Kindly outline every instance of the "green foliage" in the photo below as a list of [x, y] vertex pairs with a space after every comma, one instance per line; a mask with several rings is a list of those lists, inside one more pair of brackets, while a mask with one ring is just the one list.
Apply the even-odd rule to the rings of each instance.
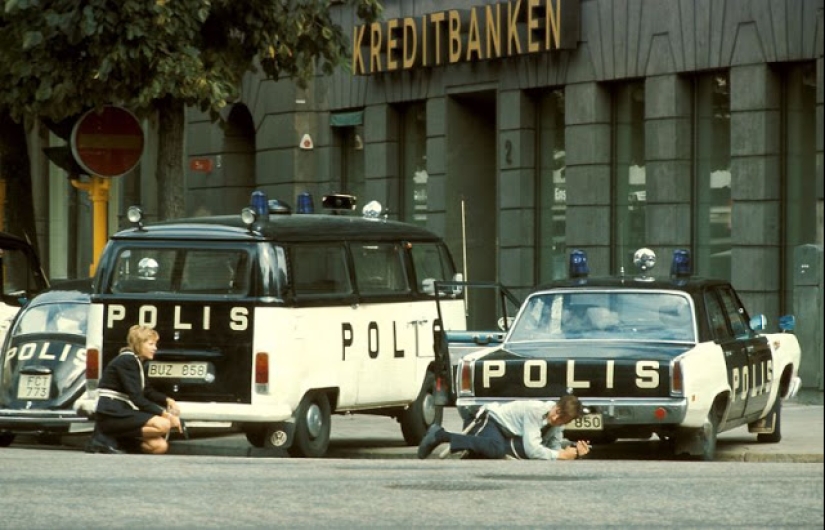
[[[304, 85], [319, 69], [326, 74], [347, 61], [349, 40], [330, 16], [329, 0], [87, 0], [5, 0], [5, 10], [0, 16], [0, 87], [0, 108], [6, 108], [17, 120], [28, 114], [58, 120], [87, 108], [111, 104], [125, 105], [140, 112], [151, 112], [159, 99], [168, 98], [215, 113], [236, 98], [243, 75], [259, 67], [272, 78], [289, 77]], [[382, 8], [379, 0], [344, 0], [367, 22], [380, 16]]]

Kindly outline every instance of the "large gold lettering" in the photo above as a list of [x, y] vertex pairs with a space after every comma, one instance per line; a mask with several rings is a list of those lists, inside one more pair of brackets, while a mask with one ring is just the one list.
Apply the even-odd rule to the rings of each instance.
[[461, 34], [461, 23], [459, 11], [451, 10], [449, 13], [449, 46], [448, 59], [450, 64], [456, 63], [460, 60], [462, 51]]
[[533, 31], [539, 28], [539, 19], [534, 16], [534, 10], [539, 6], [539, 0], [528, 0], [527, 11], [527, 49], [529, 53], [539, 52], [539, 43], [533, 40]]
[[409, 18], [405, 18], [403, 22], [403, 41], [402, 68], [409, 69], [415, 64], [417, 55], [417, 31], [414, 19]]
[[561, 9], [559, 0], [546, 0], [546, 7], [545, 34], [545, 48], [549, 50], [551, 47], [551, 38], [556, 49], [559, 49], [561, 35], [560, 31]]
[[373, 73], [382, 71], [380, 53], [382, 46], [382, 31], [381, 24], [377, 22], [371, 23], [370, 61], [370, 72]]
[[354, 75], [362, 75], [368, 73], [366, 72], [361, 49], [364, 35], [365, 34], [366, 26], [361, 26], [359, 27], [355, 27], [353, 33], [352, 60], [352, 71]]
[[475, 7], [473, 7], [470, 14], [470, 22], [467, 45], [466, 60], [471, 61], [473, 58], [474, 53], [478, 59], [482, 58], [481, 51], [481, 46], [478, 23], [478, 20]]
[[395, 32], [398, 28], [398, 19], [392, 19], [387, 22], [387, 40], [386, 65], [389, 72], [398, 69], [398, 62], [395, 57], [395, 54], [398, 47], [398, 43]]
[[486, 56], [488, 59], [493, 58], [493, 51], [496, 58], [501, 57], [501, 4], [495, 4], [495, 15], [491, 6], [485, 6], [486, 32]]
[[445, 20], [445, 12], [441, 12], [430, 15], [430, 20], [434, 28], [434, 50], [435, 60], [434, 62], [436, 66], [441, 65], [442, 61], [441, 40], [442, 40], [441, 29], [441, 25]]
[[508, 4], [508, 22], [507, 45], [507, 52], [509, 56], [514, 54], [513, 48], [515, 47], [515, 54], [521, 54], [521, 44], [519, 36], [517, 23], [520, 10], [521, 10], [521, 0], [516, 0], [515, 7], [512, 2]]

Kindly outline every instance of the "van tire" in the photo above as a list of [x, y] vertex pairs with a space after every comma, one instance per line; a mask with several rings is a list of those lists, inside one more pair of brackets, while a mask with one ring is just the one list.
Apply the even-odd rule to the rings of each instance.
[[410, 446], [416, 446], [421, 442], [431, 424], [441, 424], [443, 417], [443, 407], [435, 405], [434, 395], [435, 391], [435, 375], [431, 372], [427, 372], [418, 397], [399, 417], [402, 432], [405, 442]]
[[294, 441], [288, 450], [290, 455], [295, 457], [318, 458], [324, 456], [329, 446], [331, 425], [331, 408], [326, 394], [321, 392], [312, 392], [305, 395], [298, 408], [296, 416]]
[[0, 447], [7, 447], [12, 444], [15, 439], [16, 435], [10, 432], [0, 432]]

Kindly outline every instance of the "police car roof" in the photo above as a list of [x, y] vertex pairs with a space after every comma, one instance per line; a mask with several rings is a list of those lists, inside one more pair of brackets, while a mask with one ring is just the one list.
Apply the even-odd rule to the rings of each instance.
[[65, 280], [53, 282], [49, 289], [40, 293], [31, 299], [29, 305], [36, 305], [61, 302], [71, 302], [88, 303], [90, 299], [90, 294], [92, 290], [92, 278], [84, 278], [73, 280]]
[[578, 278], [554, 281], [534, 288], [533, 292], [555, 289], [600, 290], [606, 289], [610, 290], [633, 289], [668, 290], [677, 290], [692, 293], [698, 293], [711, 286], [730, 285], [726, 280], [699, 277], [695, 276], [675, 278], [665, 277], [646, 277], [626, 275], [627, 276], [613, 276]]
[[142, 229], [134, 228], [121, 231], [114, 235], [111, 239], [128, 239], [161, 240], [165, 239], [184, 240], [258, 241], [267, 240], [288, 242], [352, 240], [387, 241], [409, 240], [414, 241], [436, 241], [442, 239], [434, 233], [421, 227], [395, 221], [367, 219], [352, 215], [294, 214], [270, 214], [268, 221], [260, 221], [252, 231], [243, 223], [239, 215], [217, 216], [182, 219], [146, 224]]

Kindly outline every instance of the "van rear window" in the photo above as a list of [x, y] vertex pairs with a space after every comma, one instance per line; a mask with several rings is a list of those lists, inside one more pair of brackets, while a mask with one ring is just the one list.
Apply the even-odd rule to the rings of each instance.
[[132, 248], [120, 250], [112, 279], [110, 292], [117, 294], [140, 293], [174, 293], [200, 295], [246, 295], [249, 284], [249, 257], [246, 251], [238, 249], [178, 249]]

